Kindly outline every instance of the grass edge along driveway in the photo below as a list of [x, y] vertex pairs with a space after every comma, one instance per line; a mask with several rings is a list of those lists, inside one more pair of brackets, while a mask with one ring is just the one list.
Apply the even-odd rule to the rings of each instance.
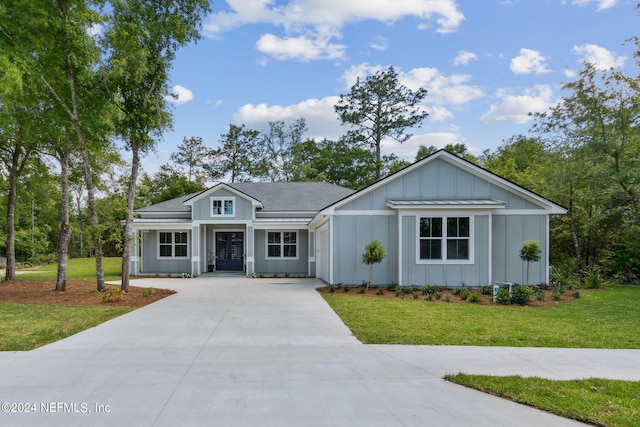
[[567, 418], [600, 426], [616, 427], [640, 426], [640, 382], [591, 378], [587, 379], [559, 381], [534, 377], [506, 376], [501, 377], [481, 375], [461, 374], [445, 376], [445, 380], [517, 402]]
[[640, 304], [640, 286], [609, 285], [601, 289], [580, 289], [581, 297], [572, 303], [543, 307], [488, 305], [479, 305], [468, 302], [440, 302], [393, 298], [375, 298], [359, 296], [353, 291], [349, 293], [339, 292], [322, 294], [325, 300], [352, 331], [358, 339], [367, 344], [463, 345], [485, 346], [640, 349], [640, 319], [637, 315], [637, 308]]

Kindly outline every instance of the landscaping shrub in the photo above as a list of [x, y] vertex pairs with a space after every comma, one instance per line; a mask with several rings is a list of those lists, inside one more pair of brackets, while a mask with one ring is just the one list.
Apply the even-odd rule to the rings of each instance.
[[102, 301], [105, 303], [116, 302], [120, 300], [122, 296], [126, 294], [126, 292], [120, 288], [118, 287], [110, 287], [110, 288], [106, 290], [104, 296], [103, 294]]
[[438, 291], [439, 293], [439, 289], [437, 286], [433, 285], [425, 285], [422, 289], [422, 294], [426, 296], [427, 295], [435, 295]]
[[507, 305], [511, 304], [511, 294], [510, 294], [508, 289], [504, 288], [501, 288], [498, 292], [496, 297], [496, 301], [501, 304], [503, 305]]
[[385, 291], [383, 287], [379, 287], [376, 293], [378, 295], [384, 295]]
[[395, 293], [396, 297], [404, 298], [405, 296], [409, 294], [413, 294], [414, 290], [411, 286], [397, 286], [395, 289]]
[[462, 299], [460, 300], [466, 301], [469, 297], [471, 292], [468, 288], [464, 287], [463, 288], [459, 288], [458, 296]]
[[350, 290], [350, 286], [348, 285], [343, 285], [343, 292], [348, 293]]
[[336, 287], [333, 285], [329, 285], [328, 287], [328, 291], [331, 293], [335, 293]]
[[511, 303], [516, 304], [523, 306], [529, 304], [532, 292], [531, 287], [527, 286], [518, 285], [513, 288], [511, 296]]
[[603, 283], [603, 280], [599, 272], [595, 269], [591, 269], [586, 273], [585, 278], [585, 282], [587, 286], [588, 287], [594, 289], [602, 287]]
[[481, 287], [481, 294], [484, 295], [493, 295], [493, 286], [491, 285], [486, 285]]
[[481, 296], [479, 293], [475, 292], [471, 294], [469, 298], [469, 302], [474, 303], [480, 303], [481, 301]]

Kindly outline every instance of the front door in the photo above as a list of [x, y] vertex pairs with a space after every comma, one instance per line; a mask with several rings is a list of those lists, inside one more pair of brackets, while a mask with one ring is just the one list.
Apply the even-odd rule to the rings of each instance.
[[244, 232], [216, 232], [216, 271], [243, 271], [244, 240]]

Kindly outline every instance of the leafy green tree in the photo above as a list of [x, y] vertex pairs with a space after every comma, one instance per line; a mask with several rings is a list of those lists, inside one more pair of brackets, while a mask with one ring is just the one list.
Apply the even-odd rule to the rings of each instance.
[[520, 250], [520, 257], [526, 264], [526, 285], [530, 284], [529, 283], [529, 267], [531, 262], [537, 262], [540, 260], [541, 252], [538, 241], [528, 241], [523, 244]]
[[550, 166], [551, 154], [541, 140], [521, 135], [516, 135], [507, 140], [493, 153], [485, 151], [481, 159], [482, 166], [496, 174], [528, 189], [541, 193], [545, 192], [547, 184], [546, 177]]
[[212, 151], [212, 159], [210, 163], [204, 167], [208, 170], [210, 178], [217, 179], [226, 175], [230, 182], [246, 181], [256, 176], [264, 175], [263, 162], [260, 151], [260, 132], [256, 130], [247, 129], [244, 124], [240, 126], [231, 124], [227, 133], [220, 136], [220, 147]]
[[170, 155], [170, 158], [175, 164], [186, 167], [188, 180], [202, 184], [206, 182], [208, 177], [205, 166], [213, 153], [204, 143], [201, 137], [192, 137], [188, 138], [184, 137], [182, 143], [177, 146], [179, 151]]
[[190, 181], [187, 177], [164, 165], [153, 176], [143, 173], [140, 180], [137, 202], [137, 207], [143, 207], [158, 203], [175, 198], [202, 191], [206, 189], [205, 185]]
[[[167, 111], [166, 98], [169, 94], [168, 83], [168, 72], [179, 48], [200, 38], [201, 19], [210, 11], [209, 0], [163, 0], [152, 2], [140, 0], [111, 0], [112, 14], [106, 29], [105, 44], [109, 54], [103, 75], [112, 97], [121, 112], [116, 122], [116, 133], [125, 140], [132, 155], [123, 243], [122, 266], [122, 288], [126, 293], [129, 289], [130, 255], [132, 236], [133, 215], [140, 160], [140, 156], [152, 148], [156, 140], [171, 123], [170, 115]], [[184, 156], [177, 155], [174, 159], [189, 165], [189, 180], [192, 172], [193, 160], [191, 151], [196, 149], [201, 140], [185, 140], [181, 148], [185, 151]]]
[[405, 131], [413, 127], [419, 127], [428, 114], [419, 104], [425, 98], [427, 91], [421, 88], [416, 91], [411, 90], [400, 83], [394, 67], [390, 67], [386, 70], [378, 72], [362, 80], [358, 79], [348, 94], [340, 96], [340, 100], [334, 107], [342, 125], [349, 125], [352, 129], [348, 131], [344, 138], [350, 145], [370, 148], [375, 154], [375, 180], [381, 179], [382, 171], [381, 145], [384, 138], [389, 137], [394, 139], [401, 143], [406, 141], [412, 136]]
[[627, 247], [634, 247], [626, 230], [632, 230], [640, 225], [640, 170], [637, 166], [637, 155], [640, 151], [640, 140], [637, 136], [640, 107], [640, 98], [632, 86], [635, 79], [623, 78], [619, 72], [599, 71], [589, 64], [585, 65], [577, 80], [564, 86], [570, 92], [559, 104], [543, 114], [538, 114], [533, 129], [545, 139], [557, 162], [555, 168], [547, 169], [548, 177], [554, 180], [548, 187], [548, 194], [556, 194], [555, 199], [568, 208], [568, 224], [581, 278], [583, 279], [585, 266], [600, 262]]
[[267, 172], [267, 177], [274, 182], [281, 182], [292, 181], [292, 176], [290, 166], [293, 161], [293, 148], [303, 142], [303, 135], [307, 130], [305, 118], [299, 118], [286, 128], [284, 121], [269, 122], [269, 132], [263, 135], [260, 145], [260, 149], [262, 153], [263, 167]]
[[[449, 144], [445, 145], [444, 149], [449, 152], [465, 159], [473, 163], [477, 163], [476, 157], [469, 153], [468, 149], [466, 145], [462, 143], [457, 143], [455, 144]], [[421, 144], [415, 159], [417, 161], [427, 157], [432, 154], [439, 150], [436, 146], [431, 146], [427, 147]]]
[[362, 263], [369, 265], [369, 276], [368, 281], [366, 287], [368, 291], [368, 289], [372, 279], [372, 270], [373, 264], [380, 263], [384, 259], [386, 255], [386, 251], [383, 245], [377, 240], [374, 240], [365, 246], [365, 251], [362, 256]]

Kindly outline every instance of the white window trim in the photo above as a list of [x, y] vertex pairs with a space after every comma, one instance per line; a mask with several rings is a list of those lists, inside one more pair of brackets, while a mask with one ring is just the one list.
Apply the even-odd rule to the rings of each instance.
[[[444, 214], [437, 212], [427, 212], [416, 215], [415, 239], [416, 237], [416, 264], [454, 265], [468, 265], [474, 263], [474, 230], [475, 216], [467, 213], [450, 213]], [[464, 260], [458, 259], [450, 260], [446, 258], [447, 254], [447, 247], [446, 245], [448, 237], [446, 234], [446, 224], [448, 218], [460, 218], [463, 217], [469, 217], [469, 259]], [[420, 259], [420, 218], [442, 218], [443, 222], [442, 251], [443, 259]]]
[[[299, 230], [265, 230], [265, 259], [270, 260], [299, 260], [300, 251], [300, 234]], [[296, 233], [296, 257], [284, 257], [284, 242], [283, 233], [287, 233], [285, 232]], [[279, 257], [275, 257], [269, 256], [269, 240], [268, 235], [270, 232], [279, 233], [281, 236], [281, 241], [279, 244], [281, 248], [280, 255]], [[287, 245], [291, 245], [289, 242]]]
[[[236, 197], [230, 196], [226, 197], [210, 197], [210, 217], [215, 218], [226, 217], [228, 218], [235, 217], [236, 209]], [[213, 207], [214, 201], [222, 201], [222, 212], [219, 214], [213, 214]], [[232, 213], [227, 215], [224, 211], [224, 206], [226, 201], [231, 201], [232, 205]]]
[[[185, 260], [190, 259], [190, 246], [191, 236], [189, 230], [158, 230], [157, 235], [157, 260]], [[176, 244], [175, 239], [175, 233], [187, 233], [187, 240], [186, 244], [187, 248], [187, 256], [175, 256], [175, 248]], [[172, 237], [171, 247], [172, 247], [172, 257], [164, 256], [160, 256], [160, 245], [170, 245], [167, 243], [160, 243], [160, 233], [171, 233]], [[179, 243], [179, 245], [185, 245], [185, 243]]]

